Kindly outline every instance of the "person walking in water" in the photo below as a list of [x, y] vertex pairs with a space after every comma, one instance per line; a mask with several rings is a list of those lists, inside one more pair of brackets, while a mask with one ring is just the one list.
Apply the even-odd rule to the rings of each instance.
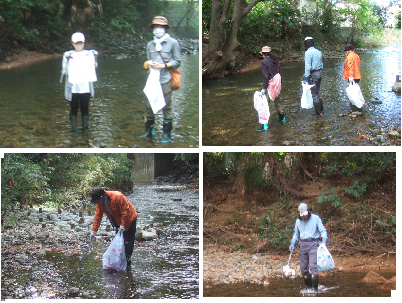
[[[354, 48], [352, 44], [347, 44], [343, 50], [347, 52], [344, 65], [343, 78], [343, 80], [348, 80], [349, 83], [354, 82], [358, 84], [361, 78], [360, 67], [360, 57], [354, 52]], [[351, 111], [362, 111], [362, 108], [359, 108], [354, 105], [349, 101]]]
[[[279, 61], [274, 53], [271, 52], [271, 48], [268, 46], [264, 46], [261, 51], [262, 56], [263, 54], [263, 59], [261, 62], [261, 67], [263, 78], [263, 88], [260, 93], [267, 95], [266, 96], [273, 101], [278, 112], [279, 117], [279, 121], [285, 123], [286, 121], [283, 109], [281, 102], [281, 98], [280, 94], [281, 90], [281, 81], [280, 66]], [[263, 124], [260, 130], [268, 130], [268, 124]]]
[[64, 53], [62, 61], [62, 68], [60, 82], [62, 82], [63, 76], [66, 75], [65, 84], [65, 97], [70, 103], [70, 114], [69, 116], [72, 127], [73, 134], [76, 135], [78, 132], [78, 108], [80, 108], [82, 117], [82, 126], [84, 134], [87, 133], [89, 126], [89, 105], [90, 97], [94, 95], [94, 84], [97, 80], [96, 69], [98, 64], [97, 61], [98, 52], [94, 50], [84, 50], [85, 40], [85, 36], [81, 32], [77, 32], [72, 35], [71, 40], [74, 50], [71, 50]]
[[[180, 46], [177, 40], [171, 37], [167, 32], [170, 27], [166, 18], [162, 16], [155, 16], [149, 27], [153, 30], [154, 39], [147, 44], [147, 60], [144, 64], [144, 69], [149, 69], [149, 67], [160, 70], [160, 84], [161, 84], [166, 105], [162, 109], [164, 118], [163, 125], [163, 135], [161, 143], [166, 143], [171, 141], [171, 135], [173, 116], [172, 104], [171, 103], [173, 86], [172, 85], [172, 77], [169, 70], [172, 69], [177, 70], [181, 63], [181, 53]], [[155, 136], [154, 125], [155, 115], [147, 98], [145, 101], [146, 106], [145, 119], [145, 133], [141, 136], [142, 138]]]
[[319, 216], [311, 213], [307, 204], [301, 202], [298, 208], [299, 215], [295, 225], [294, 232], [289, 249], [292, 252], [295, 247], [296, 243], [299, 239], [300, 251], [300, 269], [306, 285], [309, 290], [313, 289], [313, 292], [317, 292], [318, 288], [318, 275], [317, 256], [317, 252], [319, 245], [319, 237], [322, 237], [322, 244], [326, 245], [328, 239], [327, 236], [327, 232]]
[[305, 58], [304, 56], [305, 64], [305, 71], [303, 77], [303, 83], [307, 83], [310, 85], [314, 85], [314, 87], [311, 87], [311, 91], [316, 115], [319, 115], [323, 114], [323, 103], [322, 99], [320, 95], [320, 86], [322, 78], [322, 72], [323, 66], [322, 57], [322, 53], [314, 47], [314, 41], [312, 37], [306, 37], [304, 41], [305, 49]]
[[133, 250], [136, 231], [137, 213], [130, 201], [121, 193], [117, 191], [106, 191], [100, 187], [96, 187], [91, 192], [91, 203], [96, 205], [96, 210], [93, 222], [93, 226], [90, 235], [90, 239], [94, 238], [99, 228], [104, 213], [106, 214], [113, 228], [116, 228], [116, 234], [119, 232], [123, 233], [125, 252], [127, 263], [127, 270], [131, 270], [131, 258]]

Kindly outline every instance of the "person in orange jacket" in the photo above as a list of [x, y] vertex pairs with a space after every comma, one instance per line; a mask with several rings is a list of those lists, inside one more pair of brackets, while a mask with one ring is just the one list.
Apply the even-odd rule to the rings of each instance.
[[[343, 75], [343, 80], [347, 80], [350, 82], [354, 81], [355, 83], [359, 83], [360, 79], [361, 79], [360, 68], [360, 59], [358, 55], [354, 52], [354, 48], [352, 44], [347, 44], [345, 47], [344, 51], [347, 51], [346, 59], [345, 59]], [[363, 109], [357, 107], [350, 103], [351, 110], [354, 111], [360, 111]]]
[[123, 233], [123, 236], [125, 244], [125, 251], [127, 263], [127, 270], [131, 270], [131, 256], [133, 251], [136, 229], [137, 213], [130, 201], [121, 193], [117, 191], [105, 191], [100, 187], [96, 187], [91, 192], [91, 203], [96, 205], [96, 210], [93, 222], [92, 230], [90, 236], [91, 240], [95, 237], [100, 225], [104, 213], [106, 214], [113, 228], [116, 229], [116, 233]]

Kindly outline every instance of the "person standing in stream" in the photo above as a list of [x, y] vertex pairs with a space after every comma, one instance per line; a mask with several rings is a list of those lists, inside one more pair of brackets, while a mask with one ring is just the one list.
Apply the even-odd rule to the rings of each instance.
[[96, 187], [91, 192], [91, 203], [96, 205], [96, 210], [93, 222], [93, 226], [90, 235], [90, 240], [95, 237], [100, 225], [104, 213], [106, 214], [113, 228], [116, 229], [116, 233], [123, 233], [125, 248], [125, 252], [127, 263], [127, 270], [131, 270], [131, 258], [133, 250], [136, 231], [137, 213], [133, 206], [123, 194], [117, 191], [105, 191], [100, 187]]
[[326, 245], [328, 239], [327, 236], [327, 232], [319, 216], [311, 213], [306, 203], [302, 203], [298, 206], [299, 216], [295, 224], [294, 232], [289, 249], [291, 252], [295, 247], [296, 243], [299, 239], [300, 251], [300, 269], [305, 281], [305, 284], [309, 290], [312, 289], [315, 294], [318, 290], [318, 275], [317, 256], [317, 252], [319, 245], [319, 237], [323, 238], [321, 244]]
[[[177, 70], [181, 63], [181, 53], [180, 46], [177, 40], [171, 37], [167, 32], [170, 27], [166, 18], [162, 16], [155, 16], [149, 27], [153, 30], [154, 39], [147, 44], [147, 60], [144, 64], [144, 69], [149, 69], [150, 66], [155, 69], [160, 69], [160, 80], [166, 105], [162, 109], [164, 117], [163, 126], [163, 135], [161, 143], [166, 143], [171, 141], [171, 135], [173, 116], [173, 112], [171, 103], [173, 86], [169, 69]], [[155, 115], [147, 98], [145, 101], [146, 108], [145, 117], [145, 133], [139, 138], [151, 137], [155, 135], [154, 126]]]
[[97, 61], [98, 52], [94, 50], [84, 50], [85, 41], [85, 37], [81, 32], [77, 32], [72, 35], [71, 40], [74, 50], [68, 51], [64, 53], [62, 61], [62, 68], [60, 82], [62, 82], [63, 75], [66, 75], [65, 86], [65, 97], [70, 103], [70, 114], [69, 116], [72, 127], [73, 134], [77, 136], [78, 130], [78, 108], [80, 108], [82, 116], [82, 126], [84, 134], [87, 133], [89, 126], [89, 106], [90, 96], [94, 97], [94, 85], [93, 83], [97, 81], [96, 70], [98, 64]]
[[[348, 80], [349, 83], [353, 82], [358, 83], [359, 83], [361, 78], [360, 67], [360, 57], [354, 52], [354, 48], [352, 44], [349, 44], [345, 45], [344, 51], [347, 52], [344, 65], [343, 78], [343, 80]], [[351, 111], [362, 111], [362, 108], [359, 108], [354, 105], [349, 101]]]
[[[275, 55], [275, 54], [271, 52], [271, 48], [268, 46], [264, 46], [261, 51], [262, 56], [263, 54], [263, 59], [261, 62], [261, 67], [263, 78], [263, 88], [261, 91], [261, 93], [266, 95], [269, 99], [273, 100], [279, 116], [279, 121], [285, 123], [286, 121], [281, 101], [280, 93], [281, 89], [281, 81], [280, 66], [279, 61]], [[263, 124], [261, 130], [268, 130], [268, 124]]]

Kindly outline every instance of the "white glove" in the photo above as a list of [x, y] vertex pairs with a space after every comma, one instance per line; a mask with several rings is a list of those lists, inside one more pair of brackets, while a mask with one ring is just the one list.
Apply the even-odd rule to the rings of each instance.
[[125, 227], [124, 226], [120, 226], [119, 230], [118, 231], [119, 233], [123, 233], [125, 231]]
[[262, 92], [260, 93], [265, 95], [266, 93], [266, 89], [262, 89], [261, 91]]
[[349, 82], [351, 82], [355, 79], [353, 77], [349, 77]]
[[96, 232], [92, 231], [91, 230], [90, 237], [90, 241], [91, 241], [95, 240]]

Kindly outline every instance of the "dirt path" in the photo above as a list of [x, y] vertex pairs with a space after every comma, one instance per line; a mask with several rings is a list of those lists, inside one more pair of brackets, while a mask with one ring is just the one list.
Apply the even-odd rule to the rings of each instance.
[[22, 50], [17, 54], [7, 57], [4, 61], [0, 62], [0, 71], [22, 66], [28, 64], [34, 63], [45, 60], [50, 59], [57, 58], [61, 58], [63, 54], [49, 54], [41, 53], [33, 51]]

